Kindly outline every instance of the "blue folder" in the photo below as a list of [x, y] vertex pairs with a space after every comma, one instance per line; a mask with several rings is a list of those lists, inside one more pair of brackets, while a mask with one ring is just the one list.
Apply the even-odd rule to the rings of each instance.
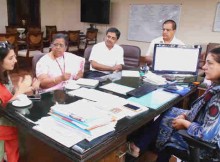
[[179, 95], [175, 93], [173, 93], [167, 92], [162, 90], [164, 89], [158, 89], [156, 90], [151, 92], [143, 96], [138, 98], [134, 97], [131, 97], [127, 99], [130, 101], [135, 102], [139, 104], [147, 107], [153, 109], [157, 109], [165, 104], [170, 101], [179, 96]]
[[175, 86], [178, 88], [174, 89], [170, 89], [168, 86], [168, 88], [164, 88], [164, 92], [165, 91], [173, 93], [176, 93], [182, 96], [186, 95], [190, 90], [190, 88], [189, 87]]

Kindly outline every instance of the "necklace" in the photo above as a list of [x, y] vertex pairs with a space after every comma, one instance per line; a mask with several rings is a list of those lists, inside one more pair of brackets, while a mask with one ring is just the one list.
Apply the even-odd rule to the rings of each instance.
[[62, 74], [66, 73], [65, 72], [65, 59], [63, 54], [63, 68], [62, 70], [60, 63], [56, 60], [58, 59], [55, 59], [56, 63], [57, 63]]

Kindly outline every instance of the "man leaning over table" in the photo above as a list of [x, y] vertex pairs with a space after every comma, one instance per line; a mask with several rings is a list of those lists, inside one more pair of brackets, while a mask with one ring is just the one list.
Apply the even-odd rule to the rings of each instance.
[[106, 32], [106, 35], [104, 41], [97, 44], [93, 46], [89, 60], [91, 64], [90, 65], [90, 71], [88, 75], [86, 76], [90, 78], [103, 76], [110, 73], [117, 72], [122, 70], [122, 66], [124, 63], [124, 59], [123, 57], [124, 53], [123, 48], [116, 44], [120, 36], [120, 32], [117, 28], [111, 27], [113, 28], [109, 28]]
[[153, 60], [154, 45], [157, 44], [175, 44], [184, 45], [184, 43], [180, 40], [175, 37], [175, 34], [177, 26], [175, 21], [171, 20], [168, 20], [164, 21], [164, 22], [162, 26], [162, 36], [161, 36], [157, 38], [152, 40], [151, 42], [145, 58], [145, 60], [148, 66], [152, 64]]

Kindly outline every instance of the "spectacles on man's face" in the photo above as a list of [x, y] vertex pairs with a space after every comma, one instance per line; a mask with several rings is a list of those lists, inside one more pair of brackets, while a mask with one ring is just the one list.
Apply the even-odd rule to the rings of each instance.
[[55, 47], [58, 48], [56, 47], [64, 48], [65, 46], [65, 44], [55, 43], [51, 45], [53, 46], [51, 47]]
[[109, 35], [106, 35], [107, 40], [108, 39], [113, 39], [111, 40], [116, 41], [118, 39], [115, 37], [113, 37]]
[[162, 30], [163, 32], [165, 31], [169, 32], [174, 30], [173, 29], [169, 29], [163, 28]]

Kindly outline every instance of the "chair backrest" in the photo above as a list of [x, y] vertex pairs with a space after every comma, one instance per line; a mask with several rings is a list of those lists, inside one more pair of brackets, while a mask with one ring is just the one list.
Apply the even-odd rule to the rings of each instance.
[[96, 42], [98, 30], [87, 30], [86, 35], [86, 39], [90, 41], [95, 40]]
[[37, 26], [29, 26], [27, 30], [29, 32], [41, 32], [41, 27]]
[[[178, 132], [183, 138], [189, 146], [189, 150], [184, 152], [180, 151], [181, 150], [177, 151], [175, 150], [179, 150], [173, 147], [170, 151], [171, 152], [177, 157], [184, 161], [193, 162], [201, 162], [205, 161], [212, 162], [219, 162], [220, 160], [219, 149], [217, 145], [218, 144], [211, 143], [197, 139], [189, 135], [186, 130], [179, 130]], [[201, 159], [201, 156], [200, 156], [202, 152], [201, 151], [202, 149], [207, 150], [209, 150], [209, 154], [207, 158], [209, 159]], [[187, 155], [184, 155], [185, 154]]]
[[93, 46], [89, 46], [85, 49], [84, 53], [85, 63], [84, 68], [84, 72], [86, 72], [90, 70], [90, 64], [89, 59], [92, 49]]
[[76, 30], [74, 31], [68, 31], [69, 43], [76, 43], [78, 46], [80, 42], [80, 30]]
[[7, 33], [17, 34], [18, 33], [17, 28], [17, 26], [5, 26], [6, 32]]
[[76, 30], [74, 31], [68, 31], [69, 44], [68, 51], [72, 51], [70, 49], [70, 47], [75, 46], [77, 47], [77, 50], [79, 50], [80, 40], [80, 30]]
[[17, 54], [18, 48], [18, 41], [17, 43], [18, 39], [18, 34], [16, 33], [17, 34], [9, 33], [0, 33], [0, 41], [6, 41], [10, 43], [12, 45], [13, 45], [15, 53]]
[[33, 77], [36, 77], [36, 65], [38, 61], [39, 61], [42, 56], [44, 56], [44, 53], [39, 53], [35, 54], [32, 60], [32, 71]]
[[[80, 30], [73, 30], [75, 31], [71, 30], [71, 32], [69, 29], [68, 33], [69, 41], [69, 48], [73, 46], [76, 46], [79, 51], [80, 37]], [[67, 50], [70, 51], [70, 49]]]
[[46, 39], [50, 40], [48, 41], [51, 42], [51, 37], [52, 39], [51, 35], [53, 32], [57, 32], [57, 28], [54, 24], [53, 26], [45, 26], [46, 28]]
[[214, 49], [216, 47], [220, 47], [220, 43], [209, 43], [207, 46], [206, 52], [206, 56], [208, 54], [210, 50]]
[[66, 35], [67, 37], [67, 39], [69, 39], [68, 32], [64, 30], [62, 31], [51, 32], [50, 39], [49, 39], [51, 44], [52, 41], [54, 36], [55, 35], [61, 33]]
[[69, 39], [69, 41], [73, 42], [77, 42], [77, 44], [80, 40], [80, 30], [76, 30], [74, 31], [68, 31]]
[[124, 50], [124, 64], [123, 69], [138, 68], [140, 64], [141, 49], [137, 46], [129, 45], [120, 45]]
[[98, 30], [87, 30], [85, 38], [86, 40], [85, 49], [87, 46], [88, 45], [93, 45], [97, 43], [97, 38]]
[[206, 45], [206, 50], [205, 51], [201, 53], [199, 61], [199, 67], [198, 67], [200, 71], [202, 71], [200, 75], [204, 75], [204, 71], [202, 69], [203, 65], [204, 66], [207, 55], [209, 52], [211, 50], [216, 47], [220, 47], [220, 43], [208, 43], [207, 47]]
[[28, 32], [27, 35], [27, 39], [26, 37], [27, 41], [27, 49], [30, 51], [37, 50], [41, 50], [39, 51], [43, 52], [43, 32]]

